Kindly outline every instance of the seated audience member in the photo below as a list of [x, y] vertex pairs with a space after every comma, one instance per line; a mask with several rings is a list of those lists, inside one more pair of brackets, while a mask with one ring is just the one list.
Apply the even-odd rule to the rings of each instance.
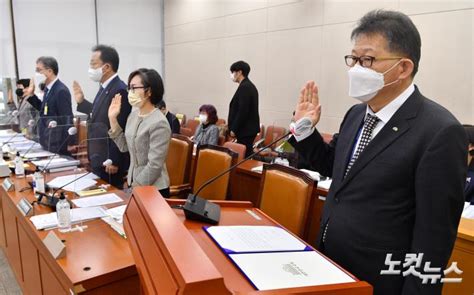
[[180, 132], [180, 123], [176, 116], [168, 110], [166, 104], [164, 100], [161, 100], [158, 104], [157, 106], [159, 109], [165, 116], [169, 123], [172, 133], [177, 134], [181, 133]]
[[200, 124], [197, 129], [193, 137], [193, 141], [198, 145], [204, 145], [208, 144], [213, 145], [218, 145], [219, 137], [219, 128], [215, 125], [218, 119], [217, 115], [217, 111], [213, 105], [202, 105], [199, 109], [200, 115], [199, 113], [199, 118]]

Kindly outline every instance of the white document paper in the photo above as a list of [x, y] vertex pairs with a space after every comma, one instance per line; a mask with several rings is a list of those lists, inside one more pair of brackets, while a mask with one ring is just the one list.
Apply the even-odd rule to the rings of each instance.
[[55, 154], [48, 151], [41, 151], [37, 152], [31, 152], [23, 156], [28, 159], [36, 158], [49, 157], [55, 155]]
[[123, 222], [123, 216], [126, 210], [127, 205], [123, 205], [119, 206], [106, 210], [107, 214], [118, 222], [121, 223]]
[[324, 189], [329, 190], [330, 187], [332, 182], [332, 179], [326, 179], [328, 180], [321, 181], [317, 183], [318, 188], [320, 188]]
[[255, 286], [259, 290], [267, 290], [298, 287], [322, 285], [344, 283], [355, 282], [355, 280], [317, 252], [313, 251], [303, 251], [301, 252], [256, 253], [238, 254], [230, 254], [229, 256]]
[[73, 199], [72, 202], [78, 207], [90, 207], [99, 206], [116, 203], [119, 202], [123, 202], [123, 201], [120, 197], [113, 193], [108, 193], [110, 194], [105, 194], [96, 196], [86, 197], [78, 199]]
[[253, 167], [251, 170], [251, 171], [259, 173], [262, 173], [263, 171], [263, 166], [255, 166], [257, 167]]
[[[87, 208], [77, 208], [71, 209], [71, 220], [73, 224], [79, 222], [103, 217], [107, 215], [104, 209], [100, 207], [89, 207]], [[31, 221], [35, 226], [37, 230], [50, 228], [57, 227], [57, 216], [56, 212], [52, 212], [52, 213], [37, 215], [30, 218]]]
[[468, 202], [469, 205], [464, 207], [464, 209], [462, 213], [462, 217], [465, 218], [470, 219], [474, 219], [474, 205], [470, 205]]
[[[55, 178], [47, 183], [49, 187], [57, 188], [62, 187], [62, 186], [75, 180], [77, 180], [76, 183], [82, 180], [94, 180], [99, 178], [98, 176], [92, 173], [88, 174], [89, 175], [82, 177], [84, 178], [79, 178], [86, 174], [87, 173], [79, 173], [77, 174], [67, 175], [63, 176], [59, 176]], [[90, 186], [92, 186], [96, 183], [94, 182], [95, 183]]]
[[321, 175], [316, 171], [314, 171], [306, 169], [298, 169], [303, 172], [304, 172], [314, 180], [316, 181], [320, 181]]
[[228, 253], [257, 252], [286, 251], [301, 251], [306, 249], [306, 245], [284, 229], [274, 226], [214, 226], [207, 228], [207, 231], [218, 244]]
[[75, 181], [74, 182], [67, 185], [62, 188], [64, 190], [77, 193], [77, 192], [85, 190], [94, 186], [98, 183], [94, 180], [86, 178], [82, 178]]

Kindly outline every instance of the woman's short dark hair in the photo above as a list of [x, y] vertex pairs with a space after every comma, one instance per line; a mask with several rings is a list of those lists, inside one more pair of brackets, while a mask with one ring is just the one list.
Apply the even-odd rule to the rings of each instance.
[[250, 71], [250, 67], [249, 64], [243, 61], [237, 61], [230, 66], [230, 71], [233, 72], [242, 71], [243, 76], [246, 77], [247, 77]]
[[49, 56], [42, 56], [37, 59], [36, 63], [40, 63], [43, 65], [45, 69], [50, 69], [53, 71], [54, 75], [58, 75], [59, 67], [58, 69], [58, 64], [57, 60], [53, 57]]
[[412, 78], [417, 72], [419, 63], [421, 56], [421, 37], [416, 27], [409, 17], [401, 12], [381, 10], [374, 10], [369, 12], [360, 19], [356, 27], [351, 34], [352, 41], [360, 35], [367, 35], [380, 34], [386, 39], [388, 46], [388, 50], [392, 52], [404, 55], [414, 63], [414, 68], [412, 74]]
[[208, 116], [207, 120], [209, 124], [216, 124], [218, 119], [217, 112], [216, 108], [212, 105], [208, 104], [204, 104], [206, 105], [202, 105], [199, 109], [199, 112], [206, 112]]
[[119, 66], [119, 57], [118, 53], [115, 48], [114, 48], [110, 46], [100, 44], [98, 45], [97, 45], [92, 48], [92, 52], [96, 52], [96, 51], [100, 52], [100, 59], [104, 64], [107, 63], [111, 65], [113, 71], [117, 73]]
[[157, 71], [153, 69], [140, 68], [134, 71], [129, 75], [128, 82], [128, 87], [130, 87], [130, 83], [133, 78], [138, 75], [141, 79], [144, 87], [147, 87], [143, 90], [148, 90], [151, 92], [150, 101], [155, 107], [163, 99], [164, 91], [164, 87], [163, 82], [161, 77]]

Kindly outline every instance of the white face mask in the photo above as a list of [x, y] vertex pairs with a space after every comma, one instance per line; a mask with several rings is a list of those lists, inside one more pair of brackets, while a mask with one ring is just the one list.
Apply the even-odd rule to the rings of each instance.
[[207, 122], [207, 118], [208, 118], [206, 114], [200, 114], [199, 117], [199, 121], [203, 124], [205, 124]]
[[100, 82], [103, 76], [103, 72], [102, 67], [100, 67], [96, 69], [90, 68], [89, 67], [88, 74], [90, 79], [95, 82]]
[[35, 83], [36, 85], [34, 86], [38, 86], [40, 84], [45, 83], [46, 79], [46, 76], [44, 74], [36, 72], [35, 75]]
[[393, 66], [383, 73], [379, 73], [374, 70], [360, 66], [358, 63], [356, 65], [349, 69], [348, 73], [349, 79], [349, 96], [350, 96], [363, 102], [368, 102], [383, 88], [399, 81], [398, 79], [394, 81], [384, 85], [384, 75], [393, 69], [397, 65], [401, 62], [399, 61], [393, 65]]
[[230, 79], [234, 82], [235, 82], [234, 73], [231, 72], [230, 75]]

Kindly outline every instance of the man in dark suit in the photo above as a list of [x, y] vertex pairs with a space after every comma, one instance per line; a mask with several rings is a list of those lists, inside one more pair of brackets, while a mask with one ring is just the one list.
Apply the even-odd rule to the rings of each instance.
[[[354, 44], [351, 55], [346, 57], [346, 62], [349, 67], [349, 95], [363, 102], [352, 107], [346, 114], [340, 126], [339, 134], [327, 145], [315, 127], [321, 115], [317, 86], [311, 81], [302, 89], [294, 118], [296, 123], [291, 127], [294, 135], [291, 140], [297, 151], [311, 163], [312, 168], [333, 179], [323, 210], [317, 246], [326, 255], [361, 279], [367, 281], [374, 286], [374, 294], [441, 294], [442, 284], [439, 279], [434, 283], [422, 284], [424, 274], [430, 274], [429, 268], [438, 268], [430, 272], [441, 276], [446, 267], [452, 251], [463, 206], [463, 192], [466, 174], [466, 134], [456, 118], [440, 105], [424, 97], [413, 83], [420, 57], [421, 38], [410, 18], [402, 13], [390, 11], [372, 11], [362, 18], [352, 33]], [[406, 253], [415, 253], [420, 260], [405, 264], [410, 258]], [[390, 261], [394, 261], [392, 274], [388, 273]]]
[[168, 110], [166, 104], [164, 100], [161, 100], [158, 104], [157, 106], [163, 114], [164, 114], [168, 121], [172, 132], [172, 134], [180, 134], [180, 125], [179, 121], [175, 115]]
[[246, 156], [249, 156], [252, 152], [254, 139], [260, 130], [260, 126], [258, 106], [258, 90], [248, 77], [250, 70], [250, 66], [245, 61], [238, 61], [230, 66], [231, 77], [233, 81], [239, 84], [239, 85], [230, 103], [228, 118], [228, 123], [229, 133], [232, 138], [236, 138], [238, 143], [240, 143], [246, 146]]
[[[89, 77], [95, 82], [100, 82], [100, 86], [93, 103], [85, 100], [83, 92], [78, 82], [74, 81], [73, 86], [74, 96], [77, 103], [77, 111], [88, 115], [88, 154], [93, 172], [109, 183], [118, 188], [123, 188], [124, 177], [129, 166], [129, 154], [121, 152], [112, 140], [108, 136], [108, 131], [110, 127], [108, 116], [108, 110], [112, 100], [116, 94], [121, 94], [122, 100], [120, 114], [117, 119], [121, 127], [125, 130], [126, 122], [131, 109], [128, 99], [127, 86], [120, 78], [117, 73], [119, 66], [119, 56], [116, 50], [112, 47], [104, 45], [97, 45], [92, 50], [92, 54], [90, 62]], [[103, 165], [108, 158], [112, 161], [111, 165]]]
[[[67, 142], [72, 139], [68, 137], [68, 128], [72, 127], [73, 117], [71, 103], [71, 95], [69, 90], [66, 85], [61, 82], [58, 77], [58, 63], [54, 57], [42, 56], [37, 59], [35, 77], [30, 83], [29, 87], [25, 88], [24, 94], [30, 104], [40, 113], [40, 117], [37, 123], [40, 144], [45, 149], [55, 153], [65, 154], [69, 154], [67, 150]], [[43, 92], [41, 100], [35, 92], [35, 83]], [[57, 127], [51, 128], [51, 121], [56, 121]]]
[[469, 144], [468, 147], [468, 168], [465, 188], [464, 190], [465, 198], [465, 202], [469, 202], [474, 205], [474, 159], [473, 161], [474, 155], [474, 126], [470, 125], [464, 125], [465, 130], [467, 135]]

